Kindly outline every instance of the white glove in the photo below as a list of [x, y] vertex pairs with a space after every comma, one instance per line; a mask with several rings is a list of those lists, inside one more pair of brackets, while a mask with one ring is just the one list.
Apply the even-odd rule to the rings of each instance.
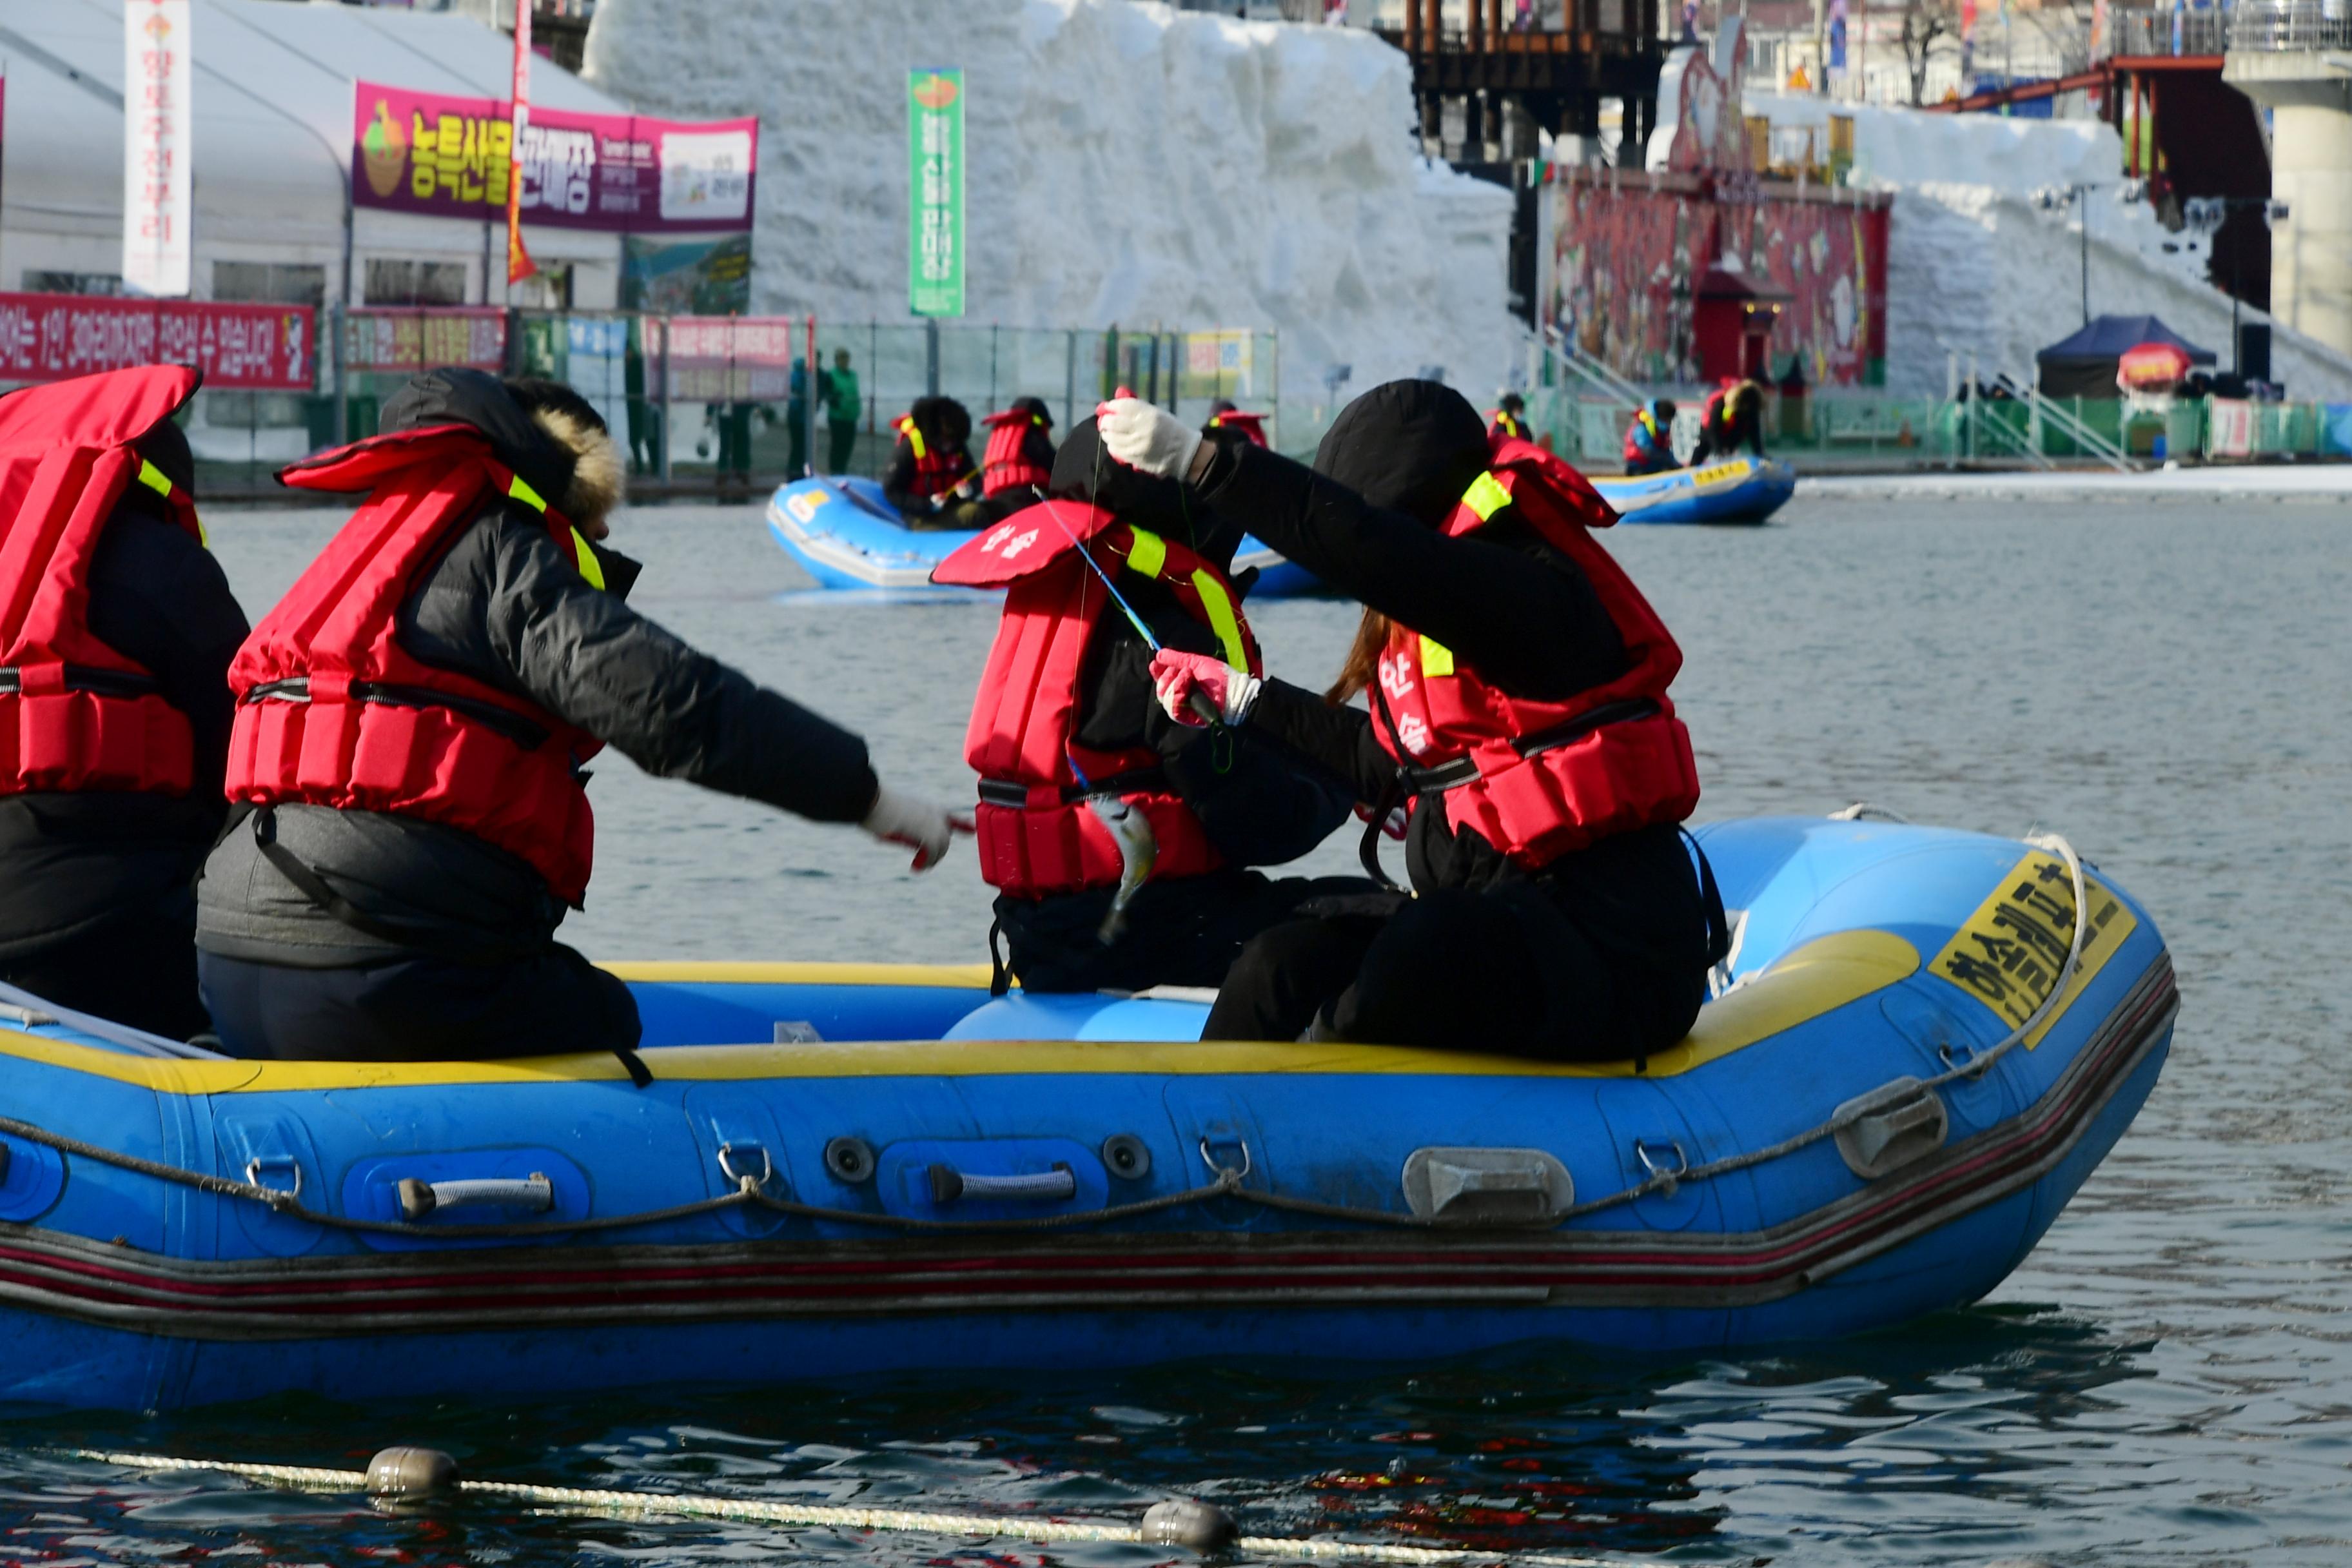
[[1160, 408], [1132, 397], [1118, 397], [1097, 406], [1097, 431], [1105, 449], [1117, 462], [1156, 476], [1181, 479], [1187, 473], [1202, 439], [1201, 433]]
[[955, 835], [973, 833], [975, 825], [969, 815], [951, 812], [925, 798], [901, 794], [883, 784], [860, 826], [876, 839], [914, 849], [911, 869], [923, 872], [946, 857]]

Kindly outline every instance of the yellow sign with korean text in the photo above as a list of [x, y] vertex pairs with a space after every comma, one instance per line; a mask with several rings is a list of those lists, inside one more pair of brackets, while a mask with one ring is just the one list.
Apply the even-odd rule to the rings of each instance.
[[[2072, 946], [2076, 914], [2071, 875], [2063, 859], [2038, 851], [2024, 858], [1962, 925], [1931, 963], [1929, 972], [1961, 987], [1998, 1013], [2013, 1028], [2025, 1023], [2049, 995]], [[2061, 1005], [2025, 1039], [2032, 1049], [2137, 927], [2136, 918], [2109, 888], [2085, 875], [2089, 913], [2080, 965]]]

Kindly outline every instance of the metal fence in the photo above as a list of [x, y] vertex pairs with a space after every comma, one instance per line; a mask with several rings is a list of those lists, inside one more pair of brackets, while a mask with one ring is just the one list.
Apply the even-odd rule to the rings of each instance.
[[2352, 47], [2352, 4], [2345, 0], [2238, 0], [2228, 13], [2228, 46], [2230, 49], [2257, 52], [2297, 52]]
[[365, 308], [332, 310], [315, 395], [205, 394], [194, 429], [204, 487], [216, 495], [265, 491], [277, 468], [319, 448], [375, 433], [383, 402], [421, 371], [457, 364], [565, 382], [598, 409], [628, 452], [634, 486], [641, 491], [743, 489], [808, 470], [878, 476], [897, 439], [892, 422], [919, 395], [957, 397], [978, 419], [1024, 395], [1044, 398], [1063, 431], [1122, 386], [1198, 424], [1220, 400], [1271, 416], [1269, 434], [1287, 449], [1312, 448], [1331, 412], [1319, 404], [1276, 405], [1280, 347], [1276, 333], [1239, 329], [1213, 331], [1026, 329], [958, 323], [817, 321], [806, 317], [677, 317], [629, 312], [546, 312], [488, 308]]
[[[2352, 405], [2179, 397], [2166, 406], [2137, 407], [2121, 398], [2012, 398], [1906, 399], [1847, 395], [1814, 395], [1801, 398], [1768, 397], [1764, 434], [1769, 452], [1816, 471], [1842, 467], [2038, 466], [2095, 462], [2117, 447], [2137, 462], [2352, 458]], [[1562, 455], [1599, 471], [1615, 470], [1631, 411], [1618, 403], [1546, 389], [1528, 395], [1529, 423]], [[1679, 403], [1674, 436], [1677, 456], [1687, 460], [1696, 443], [1702, 391]]]

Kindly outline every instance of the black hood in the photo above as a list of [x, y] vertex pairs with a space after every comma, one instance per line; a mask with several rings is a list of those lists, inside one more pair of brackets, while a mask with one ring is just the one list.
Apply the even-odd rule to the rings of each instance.
[[1371, 389], [1344, 408], [1321, 441], [1314, 465], [1316, 471], [1353, 490], [1375, 507], [1402, 512], [1433, 528], [1440, 526], [1470, 486], [1488, 468], [1489, 453], [1486, 422], [1466, 398], [1441, 383], [1402, 379]]
[[1074, 426], [1057, 450], [1047, 493], [1054, 499], [1100, 504], [1128, 523], [1186, 543], [1222, 570], [1228, 570], [1244, 532], [1173, 480], [1148, 474], [1121, 465], [1101, 449], [1095, 418], [1091, 416]]
[[972, 422], [969, 409], [956, 398], [941, 395], [918, 397], [909, 407], [909, 416], [930, 447], [942, 449], [967, 445], [971, 433]]
[[1053, 423], [1050, 408], [1043, 399], [1035, 396], [1023, 396], [1014, 400], [1010, 406], [1010, 412], [1026, 415], [1048, 429], [1052, 428]]
[[560, 506], [571, 490], [577, 458], [511, 396], [499, 377], [485, 371], [461, 367], [436, 370], [414, 378], [383, 404], [378, 426], [383, 434], [457, 423], [474, 427], [490, 441], [495, 456], [539, 495]]

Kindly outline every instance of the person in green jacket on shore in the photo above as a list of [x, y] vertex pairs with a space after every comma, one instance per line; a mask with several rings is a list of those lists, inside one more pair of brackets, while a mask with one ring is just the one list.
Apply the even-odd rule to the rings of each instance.
[[824, 391], [829, 438], [827, 472], [836, 474], [847, 472], [865, 405], [850, 352], [843, 347], [835, 351], [833, 368], [827, 376]]

